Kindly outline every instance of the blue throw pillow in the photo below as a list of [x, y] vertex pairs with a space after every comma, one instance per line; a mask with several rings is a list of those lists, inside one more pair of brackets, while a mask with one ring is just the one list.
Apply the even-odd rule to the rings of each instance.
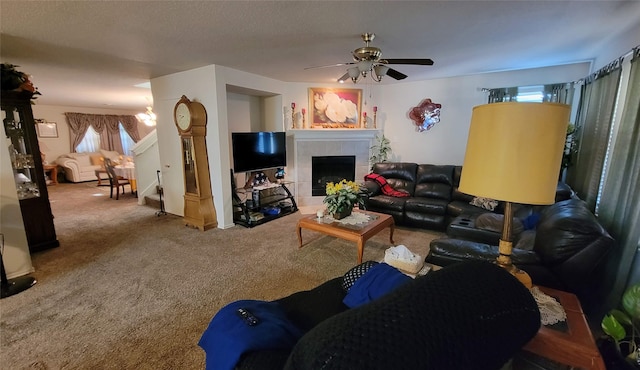
[[522, 222], [525, 230], [532, 230], [536, 228], [540, 220], [540, 213], [531, 213], [530, 215], [525, 218]]
[[[278, 303], [253, 300], [241, 300], [229, 304], [221, 309], [213, 318], [197, 344], [206, 352], [206, 370], [230, 370], [234, 369], [242, 354], [250, 351], [272, 349], [291, 349], [302, 335], [302, 331], [290, 322]], [[252, 326], [237, 313], [240, 308], [250, 312], [258, 320]]]
[[369, 302], [380, 297], [393, 290], [412, 279], [395, 268], [385, 263], [378, 263], [368, 269], [366, 273], [356, 280], [347, 293], [343, 301], [346, 306], [353, 308]]

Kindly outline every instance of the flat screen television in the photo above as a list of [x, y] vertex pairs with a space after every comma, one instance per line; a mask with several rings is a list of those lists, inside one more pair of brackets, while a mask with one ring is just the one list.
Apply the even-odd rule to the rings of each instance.
[[241, 133], [232, 133], [232, 147], [234, 172], [247, 172], [282, 167], [286, 167], [286, 136], [285, 132], [243, 132]]

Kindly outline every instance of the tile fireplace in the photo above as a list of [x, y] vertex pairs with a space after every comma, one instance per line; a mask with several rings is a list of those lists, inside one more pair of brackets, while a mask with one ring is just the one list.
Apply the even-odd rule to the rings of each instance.
[[296, 201], [299, 207], [308, 206], [322, 206], [322, 201], [324, 197], [324, 192], [320, 195], [314, 195], [312, 190], [313, 186], [312, 171], [312, 157], [350, 156], [355, 158], [355, 182], [362, 182], [365, 175], [369, 173], [369, 166], [370, 148], [376, 135], [380, 131], [373, 129], [294, 129], [287, 132], [293, 136], [293, 158], [294, 166], [293, 170], [288, 165], [289, 171], [294, 173]]

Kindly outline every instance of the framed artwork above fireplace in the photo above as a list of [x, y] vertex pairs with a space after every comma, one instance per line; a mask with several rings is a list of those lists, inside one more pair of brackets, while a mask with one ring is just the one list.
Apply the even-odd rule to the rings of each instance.
[[335, 128], [356, 128], [359, 122], [359, 118], [361, 114], [362, 90], [358, 89], [334, 88], [312, 88], [309, 88], [309, 99], [310, 121], [312, 127]]

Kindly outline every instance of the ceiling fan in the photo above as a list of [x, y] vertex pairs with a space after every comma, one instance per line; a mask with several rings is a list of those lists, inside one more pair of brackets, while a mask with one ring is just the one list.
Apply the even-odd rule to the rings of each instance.
[[321, 68], [348, 65], [352, 65], [352, 67], [348, 68], [346, 73], [337, 80], [341, 83], [350, 78], [356, 84], [360, 77], [365, 78], [369, 75], [377, 82], [381, 81], [382, 77], [386, 75], [397, 80], [405, 79], [407, 75], [389, 67], [390, 64], [423, 65], [429, 66], [434, 64], [433, 60], [429, 59], [381, 59], [382, 53], [381, 49], [374, 46], [370, 46], [370, 42], [374, 40], [376, 34], [372, 33], [363, 33], [361, 36], [366, 46], [352, 50], [353, 62], [341, 63], [325, 66], [310, 67], [305, 69]]

